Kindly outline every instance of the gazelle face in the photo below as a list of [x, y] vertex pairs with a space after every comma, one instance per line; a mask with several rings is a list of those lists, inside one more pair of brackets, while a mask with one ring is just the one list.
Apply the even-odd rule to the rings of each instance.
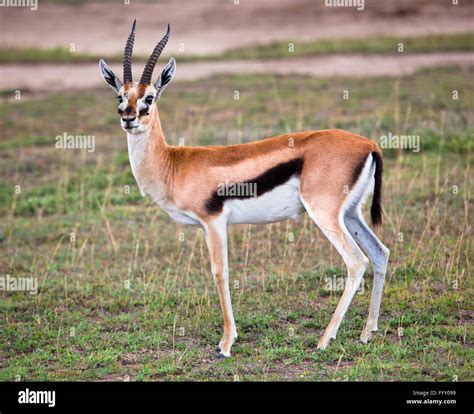
[[133, 82], [131, 66], [131, 57], [135, 35], [135, 21], [125, 47], [123, 68], [124, 70], [124, 83], [122, 83], [106, 63], [101, 58], [99, 65], [101, 75], [105, 82], [114, 90], [117, 95], [118, 105], [118, 113], [120, 117], [120, 123], [123, 129], [129, 134], [141, 134], [149, 128], [151, 115], [157, 110], [155, 104], [166, 87], [174, 77], [176, 65], [175, 59], [171, 58], [163, 70], [155, 83], [151, 85], [151, 79], [156, 61], [167, 42], [170, 34], [170, 29], [169, 24], [166, 34], [157, 45], [154, 50], [145, 66], [140, 82]]
[[156, 110], [155, 105], [157, 95], [157, 91], [155, 87], [151, 85], [146, 86], [138, 83], [134, 83], [123, 86], [119, 91], [117, 96], [118, 102], [118, 113], [120, 116], [120, 123], [125, 132], [132, 134], [137, 134], [145, 132], [149, 125], [149, 121], [152, 111]]

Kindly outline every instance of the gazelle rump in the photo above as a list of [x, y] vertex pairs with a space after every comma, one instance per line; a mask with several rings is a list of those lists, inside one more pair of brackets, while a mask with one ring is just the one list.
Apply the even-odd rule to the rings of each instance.
[[138, 83], [132, 81], [131, 56], [135, 34], [135, 21], [124, 52], [124, 84], [119, 80], [104, 61], [100, 60], [100, 69], [103, 79], [118, 95], [122, 129], [126, 130], [130, 162], [133, 174], [143, 195], [148, 195], [177, 222], [201, 227], [204, 232], [210, 256], [212, 274], [219, 294], [224, 322], [224, 333], [217, 349], [218, 357], [228, 357], [237, 335], [229, 288], [229, 272], [227, 248], [227, 225], [235, 223], [267, 223], [296, 218], [306, 211], [335, 247], [346, 264], [348, 275], [344, 291], [334, 314], [318, 344], [318, 349], [323, 349], [334, 339], [350, 303], [361, 282], [370, 259], [374, 269], [374, 281], [367, 322], [361, 336], [362, 342], [367, 342], [378, 328], [377, 324], [389, 252], [364, 221], [361, 208], [372, 193], [371, 221], [378, 226], [382, 221], [381, 195], [383, 162], [380, 149], [374, 142], [364, 137], [341, 130], [310, 131], [286, 134], [250, 143], [228, 146], [209, 146], [205, 147], [171, 146], [166, 143], [155, 103], [174, 76], [176, 63], [172, 57], [155, 82], [151, 83], [153, 68], [170, 35], [169, 25], [165, 35], [155, 48]]

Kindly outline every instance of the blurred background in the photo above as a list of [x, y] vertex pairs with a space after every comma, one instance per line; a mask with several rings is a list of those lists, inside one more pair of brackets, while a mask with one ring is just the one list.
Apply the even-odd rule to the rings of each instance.
[[[39, 0], [20, 7], [0, 7], [0, 278], [32, 278], [38, 283], [38, 293], [0, 291], [1, 320], [0, 380], [53, 380], [472, 380], [473, 342], [472, 271], [472, 147], [474, 116], [474, 57], [473, 2], [462, 0], [375, 0], [335, 2], [322, 0], [270, 0], [137, 1]], [[357, 343], [367, 314], [372, 274], [370, 270], [343, 323], [337, 340], [326, 353], [317, 353], [315, 347], [342, 293], [345, 269], [337, 253], [308, 217], [266, 226], [232, 226], [229, 240], [232, 295], [239, 337], [230, 360], [216, 362], [210, 354], [220, 338], [221, 317], [202, 231], [177, 225], [140, 193], [129, 168], [125, 133], [120, 129], [114, 94], [100, 79], [97, 61], [104, 57], [120, 78], [123, 47], [135, 17], [138, 25], [133, 58], [134, 76], [138, 78], [148, 55], [170, 22], [173, 34], [155, 69], [155, 78], [170, 56], [177, 58], [177, 75], [158, 104], [166, 139], [171, 145], [223, 145], [245, 142], [292, 131], [340, 128], [369, 137], [381, 144], [385, 158], [384, 189], [385, 224], [379, 235], [392, 252], [378, 334], [369, 346]], [[56, 145], [64, 137], [74, 137], [76, 145], [66, 148]]]

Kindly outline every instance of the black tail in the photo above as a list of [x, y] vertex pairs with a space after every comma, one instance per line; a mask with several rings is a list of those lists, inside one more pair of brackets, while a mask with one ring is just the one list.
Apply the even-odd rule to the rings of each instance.
[[371, 207], [371, 220], [374, 226], [382, 226], [382, 217], [383, 213], [382, 206], [382, 182], [383, 164], [382, 155], [378, 152], [372, 152], [372, 156], [376, 166], [374, 177], [375, 181], [372, 204]]

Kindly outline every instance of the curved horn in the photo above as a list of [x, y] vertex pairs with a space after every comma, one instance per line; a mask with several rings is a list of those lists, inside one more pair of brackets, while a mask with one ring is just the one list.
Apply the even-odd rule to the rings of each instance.
[[127, 40], [126, 45], [124, 50], [123, 65], [123, 79], [124, 83], [133, 82], [131, 63], [133, 47], [134, 45], [135, 38], [136, 18], [133, 23], [131, 32]]
[[170, 34], [170, 26], [168, 23], [167, 31], [163, 37], [154, 49], [147, 62], [140, 80], [140, 83], [145, 84], [151, 84], [151, 79], [156, 62], [168, 41]]

